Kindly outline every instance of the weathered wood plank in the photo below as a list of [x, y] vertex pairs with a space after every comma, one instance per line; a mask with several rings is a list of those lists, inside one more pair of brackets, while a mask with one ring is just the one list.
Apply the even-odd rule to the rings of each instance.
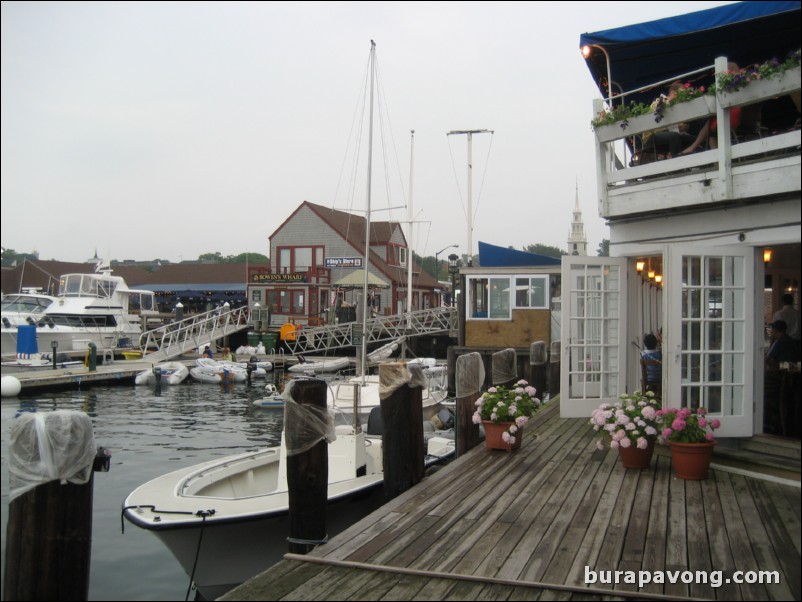
[[[715, 478], [709, 477], [705, 480], [700, 482], [704, 511], [704, 518], [711, 561], [711, 566], [725, 574], [732, 574], [736, 569], [731, 549], [731, 545], [723, 519], [723, 511], [718, 489]], [[715, 595], [718, 600], [742, 600], [741, 592], [737, 585], [730, 583], [725, 583], [715, 591]], [[692, 518], [689, 533], [701, 528], [700, 517], [695, 522]], [[691, 593], [695, 595], [703, 595], [704, 588], [700, 585], [692, 586]]]
[[608, 457], [616, 463], [601, 494], [592, 520], [588, 526], [575, 559], [569, 571], [564, 580], [565, 584], [581, 585], [584, 581], [585, 566], [593, 567], [597, 565], [601, 548], [606, 540], [606, 536], [612, 514], [611, 509], [616, 507], [620, 491], [627, 471], [617, 461], [616, 453], [607, 452]]
[[[626, 469], [616, 504], [612, 507], [606, 509], [610, 516], [608, 527], [599, 552], [597, 564], [589, 566], [598, 571], [613, 571], [617, 568], [622, 555], [628, 525], [637, 491], [639, 476], [636, 471]], [[599, 584], [598, 587], [607, 589], [613, 586], [610, 584]]]
[[[710, 559], [703, 518], [705, 512], [699, 482], [674, 478], [671, 474], [670, 463], [667, 458], [665, 464], [659, 467], [665, 470], [669, 480], [668, 524], [665, 539], [665, 569], [673, 571], [696, 570], [711, 570]], [[663, 587], [663, 594], [686, 598], [689, 594], [690, 585], [680, 582], [674, 583], [667, 581]], [[694, 594], [701, 596], [702, 592]], [[690, 530], [688, 516], [690, 516]]]
[[[791, 598], [797, 600], [802, 598], [802, 559], [800, 553], [786, 528], [786, 524], [783, 516], [776, 504], [778, 498], [770, 495], [766, 482], [748, 478], [746, 481], [759, 512], [760, 520], [766, 529], [769, 539], [784, 573], [786, 580], [791, 591]], [[771, 567], [765, 567], [768, 571]]]
[[[690, 522], [686, 522], [688, 542], [688, 568], [693, 571], [703, 571], [709, 575], [714, 569], [710, 557], [710, 548], [707, 540], [706, 523], [706, 517], [712, 510], [705, 507], [702, 497], [702, 484], [698, 481], [685, 481], [685, 503], [691, 515]], [[694, 598], [712, 597], [709, 586], [701, 583], [693, 582], [688, 588], [689, 595]], [[715, 514], [711, 516], [712, 520], [718, 520], [719, 516]]]
[[[758, 504], [753, 497], [752, 491], [746, 483], [746, 478], [740, 475], [731, 475], [731, 482], [752, 549], [757, 564], [752, 570], [764, 570], [771, 571], [780, 570], [781, 562], [774, 550], [766, 525], [758, 510]], [[763, 585], [772, 599], [777, 600], [797, 599], [793, 594], [788, 580], [782, 580], [778, 583], [767, 583]], [[799, 557], [795, 564], [798, 571], [799, 565]]]
[[[713, 471], [721, 503], [722, 517], [725, 525], [736, 570], [743, 571], [753, 570], [758, 566], [753, 553], [746, 530], [730, 480], [730, 475], [721, 471]], [[766, 599], [766, 592], [764, 587], [753, 584], [741, 583], [739, 588], [743, 597], [747, 600]]]
[[[653, 468], [652, 477], [653, 486], [646, 533], [645, 547], [642, 556], [642, 569], [652, 573], [663, 570], [666, 565], [666, 547], [669, 517], [670, 489], [669, 491], [670, 472], [667, 461], [659, 457], [653, 459], [652, 464]], [[651, 593], [663, 593], [663, 585], [653, 582], [640, 590]], [[685, 544], [685, 531], [677, 534], [679, 543]]]
[[800, 518], [800, 489], [781, 485], [768, 481], [749, 480], [761, 484], [767, 493], [766, 498], [770, 499], [778, 517], [783, 525], [798, 554], [802, 555], [802, 522]]

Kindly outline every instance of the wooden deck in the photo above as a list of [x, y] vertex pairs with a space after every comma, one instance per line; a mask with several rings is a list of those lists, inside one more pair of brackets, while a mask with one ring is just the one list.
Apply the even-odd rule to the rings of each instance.
[[[483, 446], [475, 448], [308, 555], [289, 557], [220, 599], [237, 600], [533, 600], [537, 599], [696, 598], [726, 600], [800, 599], [800, 487], [715, 470], [701, 483], [673, 478], [668, 451], [660, 447], [649, 470], [622, 469], [616, 452], [595, 450], [595, 433], [583, 419], [560, 419], [556, 404], [538, 415], [518, 453], [487, 452]], [[665, 573], [665, 583], [634, 584], [609, 582], [609, 571], [644, 571]], [[780, 583], [734, 583], [735, 572], [774, 571]], [[709, 583], [684, 583], [682, 577], [672, 584], [667, 571], [702, 571]], [[585, 584], [586, 565], [598, 577], [595, 583]], [[711, 580], [719, 574], [723, 583], [715, 588]]]

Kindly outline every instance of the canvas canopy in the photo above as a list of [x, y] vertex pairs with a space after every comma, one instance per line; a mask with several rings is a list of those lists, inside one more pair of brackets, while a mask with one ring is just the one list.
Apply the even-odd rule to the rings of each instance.
[[[349, 288], [364, 287], [365, 269], [359, 269], [351, 272], [334, 283], [337, 286], [343, 288]], [[368, 271], [368, 286], [373, 287], [389, 287], [388, 283], [379, 277]]]
[[[600, 45], [609, 56], [614, 95], [622, 91], [631, 91], [660, 81], [673, 79], [700, 68], [712, 65], [717, 57], [724, 56], [744, 67], [776, 58], [783, 60], [789, 52], [799, 49], [801, 32], [800, 19], [800, 1], [747, 1], [663, 19], [592, 33], [585, 33], [580, 36], [580, 49], [586, 45]], [[606, 97], [607, 62], [603, 50], [591, 47], [592, 53], [586, 62], [594, 80], [602, 95]], [[627, 97], [627, 101], [650, 102], [656, 95], [654, 90]], [[697, 85], [709, 85], [709, 82], [697, 81]]]

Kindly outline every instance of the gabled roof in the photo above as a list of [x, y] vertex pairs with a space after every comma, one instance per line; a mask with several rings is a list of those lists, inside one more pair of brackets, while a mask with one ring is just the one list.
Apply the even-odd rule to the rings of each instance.
[[[356, 250], [360, 253], [364, 253], [365, 229], [367, 221], [365, 217], [333, 209], [312, 203], [308, 201], [304, 201], [270, 236], [271, 240], [304, 206], [309, 208]], [[383, 245], [389, 243], [396, 231], [400, 231], [406, 245], [406, 240], [398, 222], [379, 221], [375, 222], [371, 221], [370, 238], [370, 245]], [[370, 263], [390, 280], [397, 283], [407, 283], [407, 272], [406, 267], [387, 264], [383, 258], [371, 250], [370, 255]], [[413, 287], [432, 288], [438, 287], [439, 283], [416, 263], [413, 268]]]
[[478, 245], [479, 253], [479, 264], [482, 268], [489, 267], [531, 267], [554, 266], [561, 265], [561, 259], [497, 246], [479, 241]]
[[[603, 47], [609, 56], [614, 92], [629, 91], [664, 80], [669, 80], [703, 67], [712, 65], [717, 57], [725, 56], [743, 68], [756, 63], [763, 63], [773, 58], [784, 59], [789, 52], [799, 49], [801, 32], [800, 17], [800, 1], [746, 1], [663, 19], [592, 33], [585, 33], [580, 36], [580, 47], [594, 44]], [[595, 49], [586, 63], [603, 96], [607, 96], [604, 84], [607, 78], [607, 66], [604, 52]], [[657, 95], [652, 91], [626, 97], [627, 101], [650, 102]]]

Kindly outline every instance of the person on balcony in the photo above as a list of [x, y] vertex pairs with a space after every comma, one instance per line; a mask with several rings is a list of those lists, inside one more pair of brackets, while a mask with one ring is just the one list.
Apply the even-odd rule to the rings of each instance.
[[[657, 154], [665, 154], [668, 159], [679, 155], [684, 147], [691, 145], [694, 141], [694, 137], [688, 133], [688, 124], [680, 123], [670, 127], [643, 133], [642, 140], [644, 150], [652, 147]], [[656, 111], [662, 106], [668, 104], [676, 98], [678, 92], [683, 86], [682, 82], [676, 80], [669, 87], [667, 96], [663, 95], [654, 100], [651, 106], [652, 111]]]
[[[693, 143], [683, 150], [679, 155], [685, 155], [696, 151], [700, 146], [704, 145], [708, 149], [717, 149], [717, 117], [712, 117], [705, 122]], [[741, 107], [732, 107], [730, 110], [730, 127], [735, 130], [740, 126], [741, 120]], [[740, 70], [739, 66], [733, 62], [728, 62], [728, 73], [737, 74]]]

